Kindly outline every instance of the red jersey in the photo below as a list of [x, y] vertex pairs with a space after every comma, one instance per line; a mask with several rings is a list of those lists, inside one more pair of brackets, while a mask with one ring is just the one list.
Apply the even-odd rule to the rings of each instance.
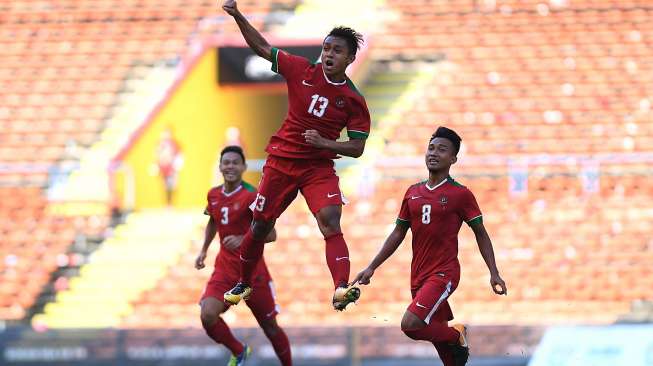
[[[240, 249], [230, 250], [223, 245], [224, 238], [230, 235], [244, 235], [250, 227], [253, 215], [249, 207], [251, 203], [255, 201], [256, 197], [256, 189], [244, 181], [240, 186], [230, 193], [225, 193], [222, 186], [215, 187], [210, 190], [207, 195], [207, 206], [205, 210], [205, 214], [210, 215], [216, 223], [221, 246], [215, 261], [215, 267], [225, 271], [229, 274], [240, 276]], [[256, 275], [270, 276], [265, 263], [262, 258], [256, 270]]]
[[458, 234], [463, 221], [471, 225], [474, 221], [482, 220], [482, 215], [475, 198], [471, 191], [449, 177], [434, 187], [429, 187], [426, 181], [414, 185], [409, 188], [404, 196], [397, 221], [397, 225], [409, 225], [412, 232], [412, 246], [413, 254], [411, 266], [411, 288], [418, 288], [428, 278], [434, 275], [438, 275], [452, 278], [457, 282], [460, 275], [460, 265], [458, 259]]
[[284, 76], [287, 84], [289, 105], [287, 115], [279, 130], [272, 136], [266, 150], [270, 155], [288, 158], [305, 159], [336, 159], [336, 154], [328, 150], [314, 147], [306, 143], [302, 134], [307, 130], [313, 129], [318, 131], [322, 137], [332, 140], [338, 139], [343, 128], [347, 128], [349, 138], [367, 139], [371, 125], [369, 112], [364, 98], [358, 91], [349, 78], [340, 83], [334, 83], [327, 79], [320, 62], [313, 64], [305, 58], [290, 54], [276, 48], [272, 48], [272, 70]]

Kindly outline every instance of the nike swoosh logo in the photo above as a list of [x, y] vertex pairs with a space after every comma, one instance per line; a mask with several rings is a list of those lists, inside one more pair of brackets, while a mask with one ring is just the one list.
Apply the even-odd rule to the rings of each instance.
[[327, 197], [330, 198], [334, 197], [338, 195], [338, 193], [333, 194], [329, 194], [328, 192]]
[[423, 197], [421, 196], [411, 196], [411, 200], [417, 199]]
[[334, 260], [339, 261], [343, 259], [348, 259], [348, 257], [338, 257]]
[[313, 86], [313, 84], [310, 84], [308, 83], [304, 80], [302, 80], [302, 84], [306, 86]]
[[423, 305], [422, 305], [418, 302], [416, 302], [416, 306], [426, 309], [427, 309], [427, 307]]
[[216, 205], [219, 203], [217, 202], [211, 202], [211, 205]]

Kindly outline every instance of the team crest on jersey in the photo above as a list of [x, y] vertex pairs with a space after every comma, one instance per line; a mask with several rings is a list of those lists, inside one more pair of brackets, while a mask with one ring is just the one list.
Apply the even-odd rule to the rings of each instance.
[[344, 108], [345, 104], [345, 101], [343, 97], [337, 97], [335, 103], [336, 103], [336, 107], [340, 108]]
[[238, 210], [240, 208], [240, 204], [241, 203], [237, 202], [233, 205], [233, 208], [234, 210]]
[[443, 195], [441, 197], [440, 195], [439, 202], [442, 207], [443, 205], [443, 207], [447, 205], [448, 201], [448, 200], [447, 196]]

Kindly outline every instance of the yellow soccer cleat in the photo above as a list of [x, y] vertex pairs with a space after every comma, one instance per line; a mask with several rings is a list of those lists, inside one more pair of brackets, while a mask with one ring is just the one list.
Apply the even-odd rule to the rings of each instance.
[[239, 282], [236, 286], [224, 294], [224, 300], [228, 303], [232, 305], [236, 305], [242, 300], [247, 300], [251, 294], [252, 289], [249, 285]]
[[333, 298], [333, 306], [335, 310], [342, 311], [346, 309], [347, 305], [356, 301], [360, 298], [361, 293], [360, 289], [356, 286], [352, 284], [352, 285], [345, 287], [339, 287], [335, 290]]
[[244, 349], [242, 353], [236, 356], [232, 355], [229, 361], [228, 366], [241, 366], [245, 364], [245, 362], [250, 356], [252, 352], [252, 348], [248, 345], [245, 345]]

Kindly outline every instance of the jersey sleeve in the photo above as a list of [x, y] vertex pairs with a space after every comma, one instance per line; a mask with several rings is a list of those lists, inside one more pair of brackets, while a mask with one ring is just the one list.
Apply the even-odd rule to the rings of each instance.
[[370, 131], [371, 121], [369, 110], [364, 99], [362, 97], [359, 101], [357, 97], [352, 104], [351, 116], [347, 124], [347, 133], [349, 138], [356, 139], [367, 139]]
[[396, 220], [396, 225], [401, 225], [406, 227], [410, 227], [410, 223], [411, 219], [410, 212], [408, 204], [409, 195], [408, 191], [407, 191], [404, 196], [401, 205], [400, 211], [398, 216]]
[[482, 222], [482, 214], [474, 195], [469, 189], [465, 189], [462, 197], [460, 209], [459, 213], [463, 221], [464, 221], [470, 226], [476, 222]]
[[294, 55], [277, 48], [272, 48], [272, 63], [271, 70], [283, 76], [288, 80], [297, 75], [299, 75], [311, 64], [306, 58]]

